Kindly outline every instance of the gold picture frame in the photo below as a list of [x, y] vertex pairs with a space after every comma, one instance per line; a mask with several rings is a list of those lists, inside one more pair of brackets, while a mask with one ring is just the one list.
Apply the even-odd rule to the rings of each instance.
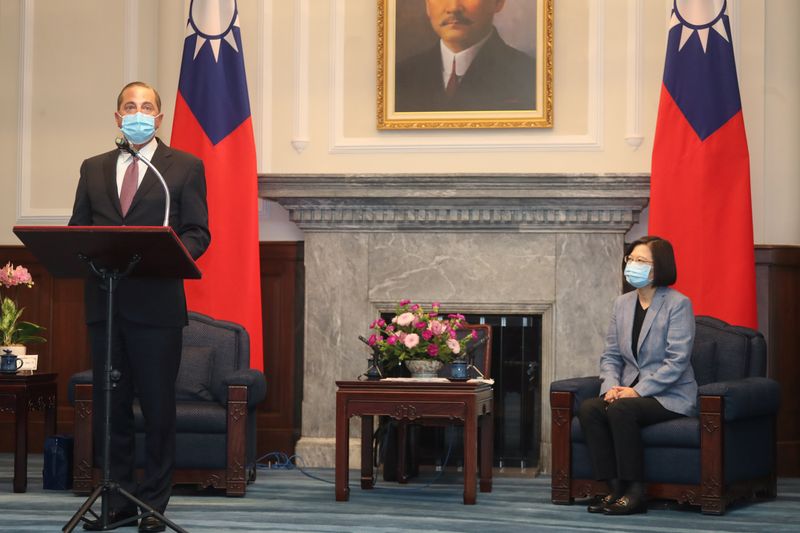
[[[495, 128], [547, 128], [553, 126], [553, 0], [499, 0], [502, 5], [496, 15], [468, 13], [456, 14], [437, 11], [437, 0], [378, 0], [377, 127], [382, 130]], [[455, 75], [455, 91], [449, 91], [450, 81], [443, 72], [444, 57], [452, 57], [443, 40], [455, 35], [461, 47], [471, 45], [462, 28], [480, 28], [484, 28], [477, 54], [473, 54], [466, 72]], [[462, 30], [460, 34], [433, 31], [435, 27], [451, 25]], [[488, 27], [493, 28], [487, 36], [485, 32]], [[463, 25], [457, 17], [465, 17]]]

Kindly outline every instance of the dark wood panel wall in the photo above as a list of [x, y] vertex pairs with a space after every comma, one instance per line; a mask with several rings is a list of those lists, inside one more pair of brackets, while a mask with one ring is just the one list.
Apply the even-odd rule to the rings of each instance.
[[768, 375], [781, 384], [781, 405], [778, 417], [778, 476], [800, 477], [800, 389], [800, 246], [757, 246], [755, 250], [759, 328], [765, 335], [768, 351]]
[[[264, 367], [268, 385], [267, 399], [258, 407], [258, 454], [279, 451], [291, 454], [299, 435], [302, 393], [303, 305], [304, 299], [303, 242], [265, 242], [260, 245], [264, 344]], [[769, 358], [769, 375], [782, 383], [782, 403], [778, 426], [779, 454], [779, 473], [783, 476], [800, 476], [800, 395], [795, 394], [800, 385], [800, 246], [756, 246], [756, 264], [760, 328], [767, 338]], [[30, 352], [39, 354], [39, 369], [59, 373], [58, 431], [71, 434], [73, 414], [66, 395], [69, 376], [90, 366], [83, 316], [82, 281], [51, 278], [26, 250], [17, 246], [0, 246], [0, 266], [8, 261], [28, 267], [37, 283], [33, 290], [20, 289], [19, 302], [26, 307], [24, 318], [46, 326], [48, 343], [30, 347]], [[0, 414], [0, 452], [11, 452], [13, 428], [9, 414]], [[31, 428], [31, 450], [40, 451], [43, 438], [43, 419], [34, 413]]]
[[[264, 348], [264, 368], [268, 385], [267, 397], [258, 408], [258, 454], [276, 450], [292, 454], [299, 435], [302, 368], [303, 242], [263, 242], [260, 246]], [[27, 250], [19, 246], [0, 246], [0, 267], [8, 261], [25, 266], [30, 270], [36, 285], [31, 289], [21, 288], [18, 292], [18, 302], [25, 307], [24, 319], [46, 326], [47, 343], [29, 346], [28, 352], [39, 354], [39, 370], [58, 373], [58, 433], [72, 434], [73, 410], [67, 399], [67, 386], [71, 375], [91, 366], [84, 320], [83, 281], [52, 278]], [[0, 452], [13, 452], [13, 428], [11, 415], [0, 413]], [[43, 442], [43, 415], [34, 412], [31, 417], [29, 442], [32, 451], [41, 451]]]

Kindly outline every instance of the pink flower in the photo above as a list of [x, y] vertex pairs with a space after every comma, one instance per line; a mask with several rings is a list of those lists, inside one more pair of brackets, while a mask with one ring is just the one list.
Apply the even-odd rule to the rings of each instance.
[[404, 342], [405, 339], [407, 335], [407, 333], [402, 331], [400, 331], [396, 333], [396, 335], [399, 341]]
[[461, 348], [459, 343], [458, 340], [454, 339], [455, 338], [451, 338], [446, 341], [447, 346], [451, 349], [451, 350], [454, 354], [458, 354], [460, 352]]
[[419, 309], [421, 307], [417, 304], [412, 304], [409, 309], [412, 311], [415, 311]]
[[436, 301], [435, 301], [433, 302], [432, 303], [432, 308], [437, 309], [441, 306], [440, 302]]
[[377, 336], [375, 334], [371, 334], [368, 340], [368, 344], [371, 346], [375, 345], [378, 340]]
[[476, 330], [473, 329], [471, 332], [471, 336], [473, 340], [477, 340], [478, 339], [478, 335]]
[[439, 349], [437, 345], [435, 344], [432, 344], [428, 345], [427, 350], [428, 355], [432, 357], [436, 357], [438, 355]]
[[429, 327], [431, 332], [435, 335], [441, 335], [445, 331], [446, 327], [441, 321], [437, 320], [432, 320]]
[[414, 327], [418, 329], [421, 329], [426, 328], [427, 324], [425, 321], [418, 321], [414, 323]]
[[0, 284], [8, 288], [19, 285], [27, 285], [29, 288], [33, 286], [32, 278], [27, 268], [20, 266], [15, 267], [9, 261], [0, 271]]
[[386, 325], [386, 321], [382, 318], [379, 318], [376, 322], [379, 327], [383, 327]]
[[410, 349], [416, 347], [419, 343], [419, 335], [413, 333], [409, 333], [411, 334], [407, 334], [403, 340], [405, 346]]
[[412, 301], [408, 299], [402, 299], [399, 304], [401, 307], [407, 305]]
[[427, 329], [423, 331], [421, 335], [424, 340], [429, 341], [434, 335], [432, 331], [428, 329]]
[[386, 327], [386, 331], [390, 333], [394, 331], [396, 326], [390, 325]]
[[392, 335], [386, 339], [387, 344], [392, 346], [395, 345], [399, 337]]
[[414, 321], [415, 317], [413, 314], [414, 313], [406, 312], [396, 317], [396, 321], [397, 325], [401, 326], [406, 326], [410, 324]]

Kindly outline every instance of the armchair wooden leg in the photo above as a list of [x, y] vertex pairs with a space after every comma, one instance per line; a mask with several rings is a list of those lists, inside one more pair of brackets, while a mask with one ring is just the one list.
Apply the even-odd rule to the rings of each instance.
[[571, 428], [573, 395], [571, 392], [551, 392], [550, 398], [551, 402], [551, 445], [552, 467], [551, 490], [551, 501], [555, 504], [572, 504], [574, 500], [571, 494], [571, 451], [570, 432]]
[[724, 486], [723, 460], [724, 454], [724, 425], [723, 400], [721, 396], [700, 396], [701, 457], [701, 510], [703, 514], [709, 514], [720, 515], [724, 514], [727, 502], [723, 496]]
[[75, 389], [74, 424], [73, 475], [73, 493], [78, 494], [87, 494], [91, 492], [93, 487], [93, 456], [92, 425], [93, 411], [92, 394], [93, 386], [89, 384], [77, 384]]
[[246, 488], [245, 470], [247, 466], [246, 460], [247, 400], [247, 387], [230, 385], [228, 389], [227, 418], [228, 435], [227, 440], [226, 480], [226, 496], [244, 496]]

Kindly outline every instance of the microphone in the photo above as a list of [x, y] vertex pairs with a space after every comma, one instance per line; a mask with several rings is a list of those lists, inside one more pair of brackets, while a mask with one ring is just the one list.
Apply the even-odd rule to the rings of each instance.
[[118, 137], [115, 139], [115, 143], [118, 148], [129, 153], [134, 156], [137, 156], [138, 152], [131, 146], [127, 138], [123, 137]]
[[145, 163], [145, 165], [152, 169], [160, 182], [164, 190], [166, 199], [165, 204], [165, 211], [163, 223], [165, 227], [169, 225], [169, 218], [171, 198], [167, 184], [163, 177], [156, 167], [151, 162], [132, 146], [127, 138], [123, 136], [115, 138], [115, 143], [118, 149], [128, 152], [135, 158]]

